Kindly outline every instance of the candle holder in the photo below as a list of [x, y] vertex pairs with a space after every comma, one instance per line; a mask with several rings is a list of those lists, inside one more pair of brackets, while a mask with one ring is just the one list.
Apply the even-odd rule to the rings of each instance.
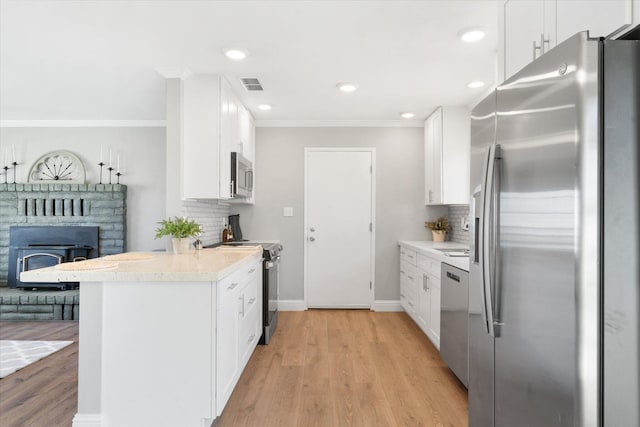
[[107, 168], [109, 172], [109, 184], [112, 184], [112, 173], [114, 169], [114, 168], [110, 166]]
[[9, 166], [5, 165], [3, 168], [4, 172], [4, 184], [7, 184], [8, 182], [8, 174]]
[[100, 168], [100, 177], [99, 184], [103, 184], [102, 183], [103, 167], [105, 166], [105, 162], [104, 164], [101, 160], [98, 164]]
[[118, 172], [116, 174], [117, 180], [117, 184], [120, 184], [120, 176], [122, 176], [122, 173]]
[[16, 161], [14, 161], [12, 162], [13, 168], [13, 182], [15, 185], [16, 181], [16, 172], [18, 164]]

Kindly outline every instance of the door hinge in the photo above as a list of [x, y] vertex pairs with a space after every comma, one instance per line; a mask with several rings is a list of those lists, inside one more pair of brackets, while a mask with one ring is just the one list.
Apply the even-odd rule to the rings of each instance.
[[370, 223], [370, 227], [369, 228], [371, 233], [373, 230], [373, 225], [371, 221]]
[[371, 175], [373, 171], [373, 167], [371, 164], [370, 166], [370, 173]]
[[370, 281], [370, 289], [372, 289], [372, 281]]

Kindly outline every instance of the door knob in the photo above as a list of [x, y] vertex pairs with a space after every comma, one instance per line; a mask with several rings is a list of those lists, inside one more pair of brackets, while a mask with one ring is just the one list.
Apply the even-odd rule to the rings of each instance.
[[313, 242], [314, 240], [315, 242], [315, 238], [313, 237], [309, 237], [309, 241]]

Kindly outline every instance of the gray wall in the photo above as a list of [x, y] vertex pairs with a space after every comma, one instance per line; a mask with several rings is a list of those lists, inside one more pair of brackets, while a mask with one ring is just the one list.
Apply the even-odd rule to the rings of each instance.
[[[256, 128], [256, 200], [254, 206], [231, 206], [231, 213], [240, 213], [243, 236], [252, 239], [279, 239], [285, 248], [281, 268], [280, 300], [304, 300], [303, 266], [304, 147], [375, 147], [377, 167], [376, 182], [376, 279], [375, 300], [399, 300], [399, 273], [398, 240], [431, 240], [431, 232], [423, 226], [425, 221], [447, 213], [447, 207], [429, 208], [424, 207], [424, 169], [423, 128]], [[286, 206], [294, 207], [294, 217], [283, 217], [281, 209]]]
[[[161, 241], [154, 241], [156, 223], [165, 216], [165, 128], [102, 128], [66, 127], [53, 128], [35, 127], [33, 128], [0, 128], [0, 149], [4, 154], [4, 148], [15, 145], [17, 160], [20, 164], [17, 171], [17, 182], [22, 183], [26, 182], [30, 167], [41, 156], [54, 150], [67, 150], [77, 155], [83, 163], [86, 171], [86, 183], [99, 183], [99, 168], [100, 144], [104, 147], [106, 158], [108, 146], [112, 149], [114, 163], [117, 151], [121, 152], [121, 165], [124, 174], [120, 181], [128, 186], [127, 205], [127, 250], [148, 250], [165, 247]], [[108, 174], [105, 168], [103, 172], [103, 183], [108, 181]]]

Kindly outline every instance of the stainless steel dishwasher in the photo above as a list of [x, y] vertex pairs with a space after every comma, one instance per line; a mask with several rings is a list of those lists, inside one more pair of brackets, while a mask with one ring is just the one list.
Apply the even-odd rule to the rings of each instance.
[[468, 272], [442, 262], [441, 279], [441, 319], [440, 352], [443, 359], [462, 383], [468, 388]]

